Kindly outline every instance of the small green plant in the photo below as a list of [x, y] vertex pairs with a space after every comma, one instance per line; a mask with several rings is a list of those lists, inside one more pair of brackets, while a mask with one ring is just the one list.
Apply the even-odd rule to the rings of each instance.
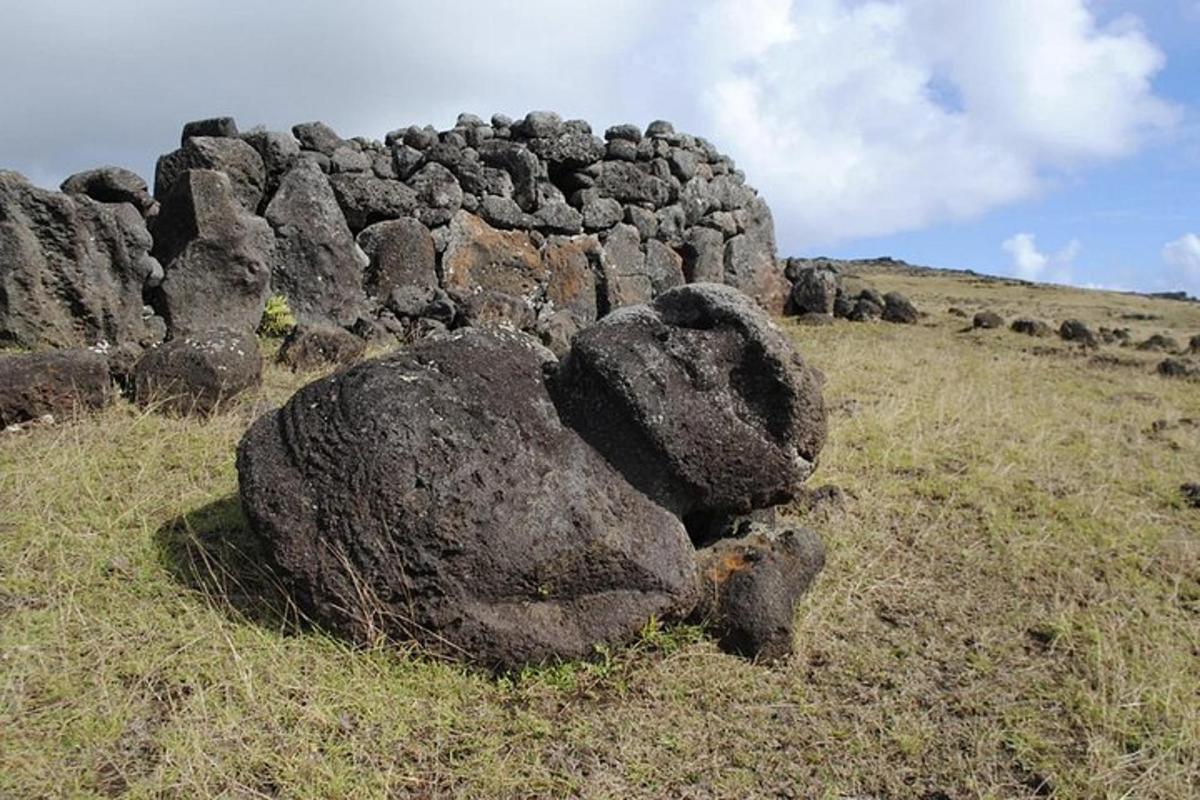
[[296, 324], [296, 319], [288, 304], [286, 297], [282, 295], [273, 295], [266, 302], [258, 330], [259, 335], [269, 338], [283, 338]]

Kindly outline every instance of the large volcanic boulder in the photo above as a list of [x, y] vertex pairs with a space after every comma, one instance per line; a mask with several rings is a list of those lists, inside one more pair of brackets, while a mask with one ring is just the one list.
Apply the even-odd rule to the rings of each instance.
[[839, 288], [839, 276], [833, 269], [814, 267], [800, 271], [794, 281], [791, 294], [792, 308], [797, 315], [808, 313], [832, 315], [834, 311], [834, 304]]
[[561, 421], [543, 380], [554, 358], [526, 335], [500, 331], [465, 330], [424, 340], [406, 352], [365, 363], [302, 388], [283, 408], [256, 421], [240, 444], [237, 463], [243, 507], [301, 608], [315, 619], [357, 642], [374, 642], [380, 636], [421, 641], [435, 651], [500, 669], [559, 658], [588, 657], [597, 644], [630, 641], [649, 618], [685, 615], [694, 606], [696, 587], [692, 547], [679, 520], [632, 488], [618, 472]]
[[151, 405], [164, 412], [181, 415], [208, 415], [242, 392], [259, 385], [261, 381], [262, 359], [255, 336], [240, 330], [214, 329], [175, 339], [147, 350], [133, 368], [134, 399], [141, 406]]
[[298, 319], [306, 322], [349, 325], [357, 318], [363, 301], [363, 273], [369, 260], [356, 244], [327, 177], [312, 162], [301, 161], [283, 177], [277, 192], [266, 208], [265, 216], [275, 231], [277, 241], [275, 265], [272, 276], [273, 290], [285, 296]]
[[252, 332], [259, 323], [268, 291], [274, 252], [274, 237], [266, 221], [247, 212], [241, 205], [226, 174], [209, 170], [190, 170], [177, 177], [163, 202], [155, 227], [156, 253], [164, 265], [164, 278], [158, 293], [172, 337], [219, 327]]
[[553, 382], [563, 417], [597, 448], [641, 491], [686, 521], [693, 535], [702, 539], [727, 517], [788, 501], [811, 471], [826, 434], [826, 419], [818, 378], [806, 367], [787, 339], [752, 301], [733, 289], [715, 284], [693, 284], [669, 290], [647, 306], [619, 309], [577, 335]]
[[160, 264], [149, 255], [152, 240], [138, 209], [126, 202], [104, 203], [83, 194], [69, 195], [35, 188], [21, 174], [0, 170], [0, 339], [29, 347], [87, 347], [105, 341], [111, 344], [147, 344], [160, 336], [143, 315], [142, 289], [162, 276]]
[[0, 355], [0, 428], [42, 418], [47, 415], [62, 418], [79, 411], [104, 407], [110, 398], [111, 381], [107, 361], [103, 356], [91, 350], [80, 348], [39, 353]]

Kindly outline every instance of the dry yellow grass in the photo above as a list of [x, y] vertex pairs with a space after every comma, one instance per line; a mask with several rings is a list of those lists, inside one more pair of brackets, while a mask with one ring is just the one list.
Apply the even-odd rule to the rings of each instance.
[[[272, 369], [260, 394], [209, 422], [169, 420], [121, 405], [93, 418], [0, 438], [0, 797], [260, 797], [941, 797], [1182, 798], [1200, 795], [1200, 511], [1183, 507], [1177, 487], [1200, 476], [1200, 418], [1200, 385], [1153, 375], [1154, 354], [1105, 347], [1130, 365], [1100, 364], [1063, 343], [997, 331], [968, 333], [947, 306], [1132, 327], [1138, 339], [1161, 330], [1183, 340], [1200, 330], [1200, 306], [1108, 294], [888, 273], [873, 276], [880, 288], [905, 290], [930, 317], [919, 327], [847, 323], [792, 330], [804, 354], [826, 372], [832, 434], [813, 484], [836, 483], [853, 494], [846, 506], [809, 519], [829, 544], [829, 565], [797, 615], [797, 653], [788, 663], [766, 668], [723, 655], [691, 629], [648, 629], [639, 644], [589, 663], [545, 668], [497, 681], [398, 648], [354, 651], [316, 631], [299, 629], [241, 536], [232, 450], [248, 421], [303, 380]], [[1120, 322], [1125, 313], [1160, 314], [1161, 320]]]

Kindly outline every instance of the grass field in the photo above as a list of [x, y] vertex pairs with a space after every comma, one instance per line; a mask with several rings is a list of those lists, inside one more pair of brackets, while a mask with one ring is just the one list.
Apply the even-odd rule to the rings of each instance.
[[[0, 437], [0, 797], [391, 797], [1188, 798], [1200, 796], [1200, 510], [1184, 507], [1178, 485], [1200, 479], [1200, 383], [1160, 378], [1152, 369], [1161, 355], [1106, 345], [1100, 360], [1055, 338], [1039, 340], [1004, 331], [966, 332], [948, 306], [1130, 328], [1136, 340], [1163, 331], [1184, 342], [1200, 330], [1200, 304], [890, 271], [872, 276], [880, 289], [905, 291], [929, 317], [919, 326], [846, 323], [810, 328], [785, 323], [807, 358], [826, 373], [831, 434], [813, 485], [836, 483], [849, 493], [845, 505], [809, 515], [829, 547], [828, 567], [798, 612], [795, 656], [770, 668], [723, 655], [695, 629], [649, 626], [638, 643], [588, 663], [548, 667], [497, 680], [387, 645], [363, 652], [298, 625], [242, 536], [233, 449], [249, 421], [305, 381], [273, 368], [262, 391], [208, 422], [171, 420], [118, 404], [98, 417]], [[1131, 312], [1162, 317], [1126, 323]]]

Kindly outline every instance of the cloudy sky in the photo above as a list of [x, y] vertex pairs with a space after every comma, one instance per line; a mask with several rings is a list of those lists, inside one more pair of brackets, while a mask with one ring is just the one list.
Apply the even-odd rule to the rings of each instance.
[[598, 130], [617, 122], [670, 118], [681, 129], [706, 136], [732, 155], [773, 206], [782, 254], [890, 255], [921, 263], [1087, 285], [1200, 290], [1200, 0], [604, 0], [360, 0], [267, 2], [244, 0], [38, 0], [0, 0], [0, 163], [50, 187], [75, 170], [106, 163], [130, 166], [150, 178], [156, 156], [175, 147], [183, 120], [231, 113], [243, 128], [324, 119], [345, 135], [374, 135], [414, 122], [449, 127], [459, 111], [518, 115], [538, 107], [590, 120]]

